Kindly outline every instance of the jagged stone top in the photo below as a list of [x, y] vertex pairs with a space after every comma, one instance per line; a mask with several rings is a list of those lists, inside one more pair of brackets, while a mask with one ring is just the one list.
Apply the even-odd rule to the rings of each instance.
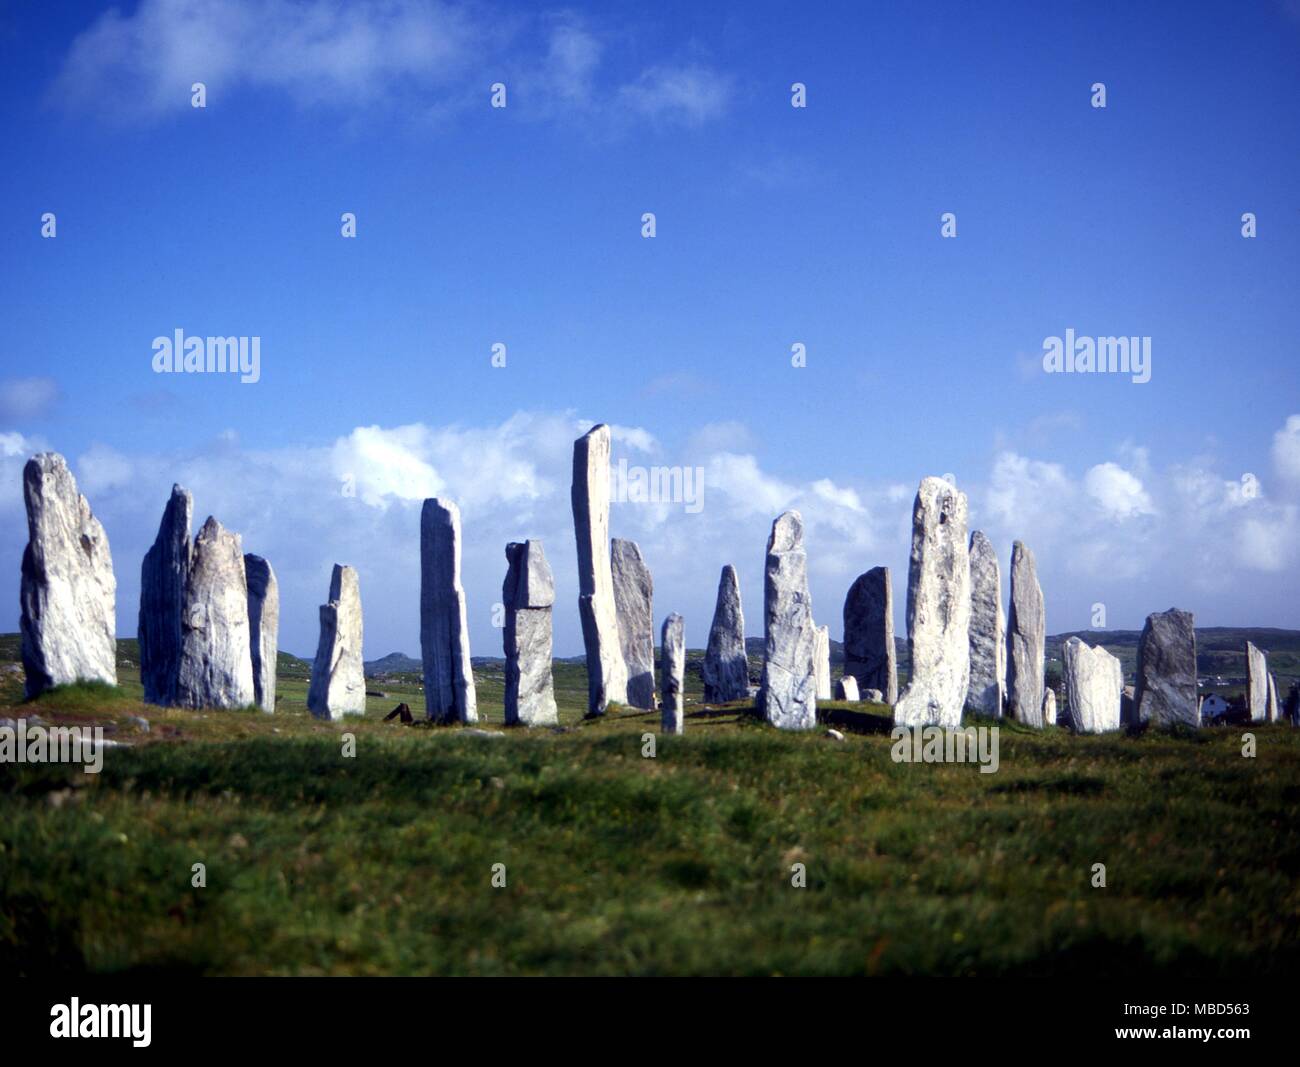
[[803, 520], [799, 511], [791, 509], [784, 512], [774, 520], [768, 543], [767, 550], [769, 554], [803, 550]]

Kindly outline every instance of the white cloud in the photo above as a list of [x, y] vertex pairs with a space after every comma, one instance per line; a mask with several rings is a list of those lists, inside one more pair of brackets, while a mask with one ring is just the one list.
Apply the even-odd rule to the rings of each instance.
[[0, 420], [11, 421], [21, 421], [39, 418], [45, 415], [59, 399], [59, 388], [53, 378], [37, 376], [0, 380]]
[[680, 66], [657, 66], [644, 71], [637, 81], [622, 88], [621, 94], [633, 110], [655, 120], [675, 120], [690, 125], [698, 125], [720, 116], [726, 111], [730, 95], [730, 80], [712, 69], [695, 64]]
[[1106, 462], [1094, 466], [1087, 471], [1084, 480], [1085, 490], [1107, 517], [1117, 520], [1125, 520], [1136, 516], [1154, 514], [1154, 508], [1141, 480], [1114, 462]]
[[1272, 455], [1275, 468], [1280, 477], [1286, 482], [1300, 487], [1300, 414], [1288, 416], [1283, 428], [1276, 432], [1273, 439]]

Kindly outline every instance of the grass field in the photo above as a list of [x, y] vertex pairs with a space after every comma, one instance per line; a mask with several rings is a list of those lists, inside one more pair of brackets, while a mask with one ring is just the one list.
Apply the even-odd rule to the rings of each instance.
[[[400, 700], [422, 710], [416, 681], [387, 682], [364, 718], [321, 724], [305, 713], [306, 676], [284, 676], [278, 713], [163, 710], [141, 704], [137, 674], [125, 665], [117, 693], [72, 688], [20, 706], [20, 676], [0, 672], [1, 716], [38, 715], [48, 723], [106, 724], [133, 747], [110, 750], [99, 776], [59, 766], [0, 764], [0, 973], [355, 974], [896, 974], [1288, 977], [1300, 961], [1300, 732], [1284, 726], [1257, 727], [1258, 757], [1242, 758], [1240, 730], [1203, 730], [1200, 735], [1085, 738], [1002, 725], [999, 769], [893, 763], [886, 708], [859, 703], [823, 709], [846, 738], [775, 732], [736, 706], [689, 705], [685, 737], [658, 737], [655, 758], [642, 757], [643, 734], [657, 730], [657, 715], [624, 710], [584, 723], [582, 667], [557, 662], [560, 729], [501, 731], [501, 676], [486, 667], [476, 677], [489, 738], [457, 728], [404, 727], [379, 721]], [[1107, 888], [1091, 887], [1095, 863], [1106, 864]], [[806, 866], [806, 889], [792, 886], [792, 865]], [[194, 864], [206, 865], [206, 887], [192, 886]], [[505, 864], [505, 887], [492, 887], [493, 865]], [[343, 756], [343, 734], [356, 735], [356, 756]], [[132, 714], [149, 719], [147, 734], [129, 721]]]

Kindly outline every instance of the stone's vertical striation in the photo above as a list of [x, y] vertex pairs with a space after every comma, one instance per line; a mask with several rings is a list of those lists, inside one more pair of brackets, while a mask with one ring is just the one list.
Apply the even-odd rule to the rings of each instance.
[[211, 515], [195, 537], [182, 612], [182, 643], [176, 683], [176, 703], [186, 707], [239, 708], [253, 705], [255, 697], [248, 608], [248, 589], [240, 536], [226, 529]]
[[25, 673], [25, 693], [29, 698], [50, 687], [85, 680], [116, 684], [115, 604], [116, 585], [107, 535], [80, 492], [63, 456], [56, 453], [40, 453], [28, 461], [23, 470], [23, 484], [29, 539], [21, 560], [20, 601], [21, 654]]
[[748, 672], [748, 659], [745, 646], [744, 623], [737, 572], [729, 563], [723, 567], [720, 577], [715, 608], [706, 651], [701, 667], [705, 702], [718, 703], [746, 699], [749, 693]]
[[1197, 699], [1194, 621], [1192, 613], [1172, 608], [1165, 612], [1149, 615], [1139, 638], [1134, 713], [1138, 722], [1167, 727], [1178, 725], [1196, 727], [1200, 726]]
[[137, 632], [141, 681], [146, 702], [165, 706], [174, 704], [181, 652], [182, 614], [191, 561], [192, 548], [190, 533], [193, 507], [191, 493], [175, 484], [163, 514], [155, 541], [144, 557], [141, 570], [141, 588]]
[[807, 581], [807, 560], [803, 542], [803, 522], [798, 511], [790, 510], [783, 513], [774, 521], [768, 543], [765, 570], [764, 634], [765, 650], [760, 706], [766, 721], [782, 729], [810, 729], [816, 726], [816, 672], [814, 663], [817, 638]]
[[247, 584], [251, 652], [255, 703], [265, 712], [275, 712], [277, 673], [279, 606], [278, 582], [268, 560], [253, 554], [244, 554], [244, 561]]
[[844, 631], [844, 673], [855, 678], [861, 691], [871, 688], [880, 690], [886, 702], [892, 705], [898, 701], [898, 688], [893, 619], [892, 588], [889, 567], [876, 567], [861, 575], [855, 580], [846, 597], [843, 611]]
[[1050, 688], [1045, 688], [1042, 707], [1042, 719], [1043, 725], [1057, 725], [1057, 701], [1055, 691]]
[[1075, 733], [1100, 733], [1119, 729], [1122, 723], [1123, 673], [1120, 660], [1100, 646], [1091, 647], [1077, 637], [1070, 637], [1063, 646], [1064, 677], [1068, 707], [1067, 723]]
[[1255, 722], [1267, 721], [1268, 709], [1268, 671], [1266, 654], [1247, 640], [1245, 650], [1247, 673], [1247, 705], [1250, 715], [1250, 721]]
[[472, 671], [466, 600], [461, 578], [462, 537], [460, 511], [454, 502], [431, 498], [424, 501], [421, 516], [421, 575], [420, 596], [421, 646], [427, 719], [437, 723], [478, 722], [475, 684]]
[[818, 700], [830, 700], [832, 695], [831, 686], [830, 645], [830, 635], [828, 626], [823, 625], [816, 628], [815, 662], [816, 694]]
[[1042, 706], [1044, 682], [1045, 622], [1044, 598], [1036, 575], [1036, 563], [1032, 552], [1019, 540], [1013, 543], [1010, 579], [1010, 611], [1007, 630], [1006, 680], [1008, 711], [1012, 719], [1030, 726], [1042, 726]]
[[835, 682], [834, 699], [847, 702], [856, 702], [861, 699], [857, 681], [852, 675], [845, 675]]
[[1003, 716], [1005, 701], [1006, 654], [1005, 627], [1000, 588], [1000, 567], [992, 544], [982, 530], [971, 533], [969, 549], [971, 585], [970, 654], [970, 678], [966, 702], [970, 709], [982, 716], [999, 718]]
[[508, 568], [503, 587], [503, 602], [505, 609], [504, 643], [505, 659], [505, 721], [507, 725], [555, 725], [558, 721], [552, 674], [552, 615], [554, 600], [554, 579], [540, 539], [506, 545]]
[[672, 613], [663, 622], [661, 636], [661, 686], [662, 694], [661, 725], [665, 733], [682, 734], [684, 730], [684, 696], [685, 652], [684, 619], [678, 614]]
[[575, 442], [571, 494], [578, 558], [579, 606], [586, 652], [588, 680], [588, 714], [603, 714], [609, 703], [627, 703], [627, 670], [620, 641], [609, 554], [610, 454], [610, 429], [601, 423]]
[[645, 563], [638, 545], [633, 541], [615, 538], [611, 543], [611, 573], [621, 650], [627, 674], [627, 703], [633, 707], [654, 710], [655, 704], [653, 601], [653, 582], [651, 572]]
[[911, 657], [911, 677], [894, 710], [895, 725], [959, 727], [969, 684], [969, 626], [971, 605], [966, 496], [947, 481], [933, 476], [922, 479], [914, 504], [907, 607], [908, 640]]
[[358, 575], [353, 567], [336, 564], [333, 569], [328, 602], [320, 607], [321, 633], [312, 670], [307, 707], [316, 717], [337, 720], [348, 714], [364, 715], [366, 708], [363, 651], [363, 624]]

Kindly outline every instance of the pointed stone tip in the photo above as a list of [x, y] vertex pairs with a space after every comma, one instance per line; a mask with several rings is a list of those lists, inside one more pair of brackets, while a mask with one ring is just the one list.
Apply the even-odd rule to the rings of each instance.
[[803, 536], [803, 521], [799, 510], [790, 509], [781, 513], [773, 522], [768, 544], [768, 552], [780, 552], [796, 550], [802, 546]]

